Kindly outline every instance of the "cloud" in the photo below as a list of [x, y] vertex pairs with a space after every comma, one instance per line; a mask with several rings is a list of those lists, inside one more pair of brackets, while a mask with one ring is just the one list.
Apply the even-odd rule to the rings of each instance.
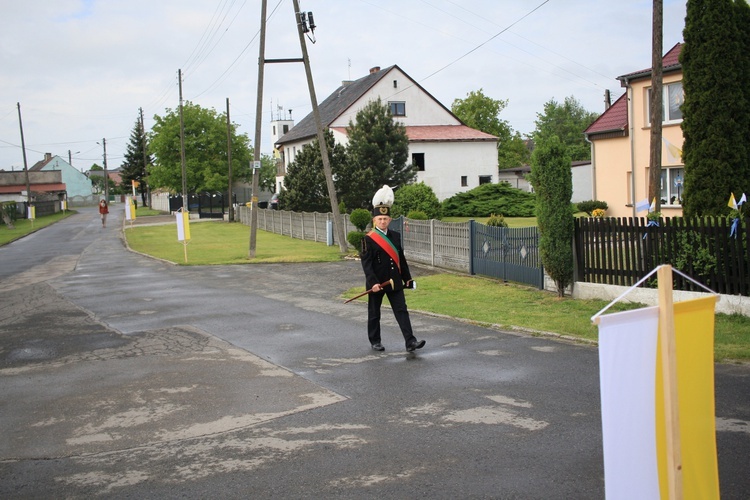
[[[73, 164], [82, 169], [102, 160], [97, 141], [107, 137], [109, 165], [120, 164], [140, 107], [144, 108], [147, 129], [153, 124], [153, 116], [178, 107], [177, 70], [184, 69], [183, 98], [222, 112], [229, 97], [232, 118], [252, 140], [254, 133], [260, 10], [259, 0], [215, 2], [184, 0], [109, 2], [89, 0], [40, 0], [31, 2], [6, 2], [0, 24], [0, 168], [23, 167], [16, 104], [21, 103], [29, 164], [36, 162], [45, 151], [66, 156], [68, 150], [89, 152], [75, 155]], [[573, 94], [589, 111], [602, 111], [604, 90], [611, 89], [615, 98], [622, 92], [615, 77], [651, 66], [651, 2], [617, 2], [613, 0], [581, 0], [551, 1], [529, 14], [542, 0], [534, 3], [503, 0], [452, 1], [448, 0], [302, 0], [301, 9], [314, 12], [316, 44], [307, 43], [318, 100], [323, 100], [345, 80], [364, 77], [372, 66], [398, 65], [448, 108], [455, 99], [481, 87], [489, 97], [510, 101], [500, 117], [521, 133], [533, 132], [536, 115], [551, 98], [560, 101]], [[311, 111], [303, 65], [299, 64], [268, 64], [265, 68], [262, 152], [271, 153], [269, 122], [278, 105], [291, 110], [297, 121]], [[301, 57], [291, 2], [270, 0], [266, 47], [266, 58]], [[681, 39], [686, 1], [664, 1], [664, 53]]]

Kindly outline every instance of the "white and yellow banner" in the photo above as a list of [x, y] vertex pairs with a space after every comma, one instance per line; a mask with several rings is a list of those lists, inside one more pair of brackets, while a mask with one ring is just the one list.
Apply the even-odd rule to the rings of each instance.
[[[605, 489], [606, 499], [658, 499], [668, 497], [666, 445], [666, 429], [661, 359], [658, 339], [659, 307], [652, 307], [601, 316], [599, 326], [599, 349]], [[674, 303], [675, 346], [676, 354], [679, 433], [681, 448], [682, 482], [683, 499], [719, 499], [719, 487], [715, 432], [714, 373], [713, 357], [715, 296]]]
[[27, 218], [33, 220], [35, 219], [35, 207], [33, 206], [28, 206], [27, 209]]
[[176, 212], [176, 216], [177, 234], [178, 241], [190, 241], [189, 212]]
[[131, 221], [136, 219], [136, 210], [135, 206], [131, 197], [127, 197], [125, 205], [125, 213], [127, 221]]

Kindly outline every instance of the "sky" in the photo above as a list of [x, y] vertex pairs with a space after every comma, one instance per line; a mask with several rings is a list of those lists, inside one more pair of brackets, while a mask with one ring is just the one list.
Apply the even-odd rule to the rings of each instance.
[[[147, 131], [153, 126], [155, 117], [179, 108], [178, 69], [183, 73], [183, 100], [224, 113], [229, 98], [231, 119], [254, 143], [259, 51], [261, 0], [0, 0], [0, 170], [23, 170], [24, 163], [19, 122], [19, 106], [29, 168], [48, 152], [62, 157], [83, 171], [95, 163], [102, 166], [106, 142], [108, 169], [119, 168], [142, 107]], [[499, 117], [524, 136], [532, 132], [545, 103], [573, 96], [587, 111], [603, 112], [605, 89], [612, 91], [612, 102], [624, 92], [616, 77], [651, 67], [653, 1], [636, 0], [299, 0], [301, 11], [312, 12], [316, 27], [311, 40], [306, 39], [316, 94], [319, 102], [335, 91], [342, 81], [362, 78], [374, 67], [397, 65], [447, 108], [474, 90], [507, 103]], [[290, 115], [297, 122], [312, 111], [303, 64], [265, 64], [264, 73], [261, 153], [271, 154], [270, 120]], [[292, 0], [267, 0], [265, 59], [301, 58]], [[663, 53], [681, 41], [687, 0], [664, 0]]]

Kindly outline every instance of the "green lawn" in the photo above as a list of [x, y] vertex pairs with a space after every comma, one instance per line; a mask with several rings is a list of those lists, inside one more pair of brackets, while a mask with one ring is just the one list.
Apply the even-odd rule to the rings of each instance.
[[0, 246], [4, 245], [20, 238], [78, 212], [67, 210], [64, 212], [59, 212], [55, 214], [34, 219], [33, 221], [28, 219], [20, 219], [13, 222], [15, 229], [9, 229], [4, 225], [0, 218]]
[[[177, 239], [176, 225], [143, 226], [125, 227], [125, 234], [128, 244], [133, 250], [178, 264], [195, 265], [246, 264], [281, 262], [328, 262], [342, 259], [336, 246], [328, 246], [323, 243], [308, 242], [259, 230], [256, 233], [256, 254], [254, 259], [249, 259], [250, 227], [241, 224], [218, 221], [190, 223], [190, 239], [185, 252], [185, 245]], [[187, 252], [187, 264], [184, 260]]]

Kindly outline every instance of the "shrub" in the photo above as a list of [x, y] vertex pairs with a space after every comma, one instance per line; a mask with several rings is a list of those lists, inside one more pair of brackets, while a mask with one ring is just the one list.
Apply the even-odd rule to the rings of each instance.
[[496, 227], [508, 227], [508, 225], [504, 219], [504, 216], [501, 214], [496, 216], [493, 212], [487, 221], [486, 225]]
[[450, 217], [486, 217], [494, 213], [501, 213], [510, 217], [533, 217], [536, 203], [534, 194], [511, 187], [506, 181], [498, 184], [484, 184], [471, 190], [457, 194], [443, 201], [443, 216]]
[[584, 212], [591, 216], [593, 215], [593, 210], [600, 209], [606, 211], [608, 207], [607, 203], [603, 201], [593, 200], [586, 200], [588, 201], [577, 202], [576, 207], [579, 212]]
[[366, 227], [372, 220], [372, 213], [365, 209], [359, 208], [352, 211], [350, 215], [350, 222], [361, 232], [365, 231]]
[[361, 249], [362, 241], [365, 236], [365, 232], [361, 231], [352, 231], [347, 234], [347, 241], [353, 246], [355, 250], [359, 253]]
[[422, 211], [416, 210], [412, 210], [407, 214], [407, 218], [409, 219], [416, 220], [429, 220], [427, 214]]
[[[422, 182], [413, 184], [409, 184], [399, 188], [395, 192], [395, 200], [391, 211], [394, 218], [417, 211], [422, 212], [427, 215], [427, 219], [440, 219], [442, 211], [440, 202], [432, 189]], [[412, 218], [410, 214], [406, 216]]]

